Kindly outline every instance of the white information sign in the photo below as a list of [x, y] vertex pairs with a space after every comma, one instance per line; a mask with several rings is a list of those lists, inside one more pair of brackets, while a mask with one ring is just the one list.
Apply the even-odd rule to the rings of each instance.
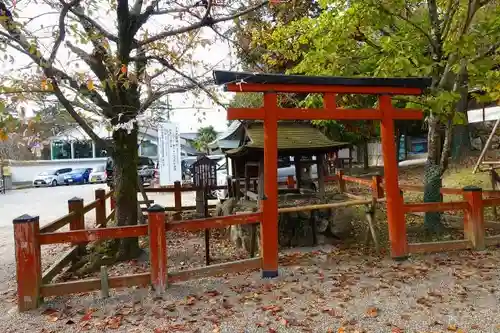
[[169, 122], [159, 123], [158, 130], [158, 144], [159, 176], [160, 186], [173, 185], [175, 181], [182, 181], [181, 158], [181, 149], [179, 128], [177, 124]]

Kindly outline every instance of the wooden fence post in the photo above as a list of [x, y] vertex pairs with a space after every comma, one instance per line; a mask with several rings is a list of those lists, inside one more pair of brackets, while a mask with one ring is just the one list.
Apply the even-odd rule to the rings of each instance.
[[174, 220], [181, 220], [182, 218], [182, 195], [181, 186], [182, 188], [180, 181], [175, 181], [174, 184], [174, 198], [175, 210], [176, 214], [174, 214]]
[[157, 204], [155, 204], [148, 209], [148, 224], [149, 236], [150, 258], [151, 284], [154, 291], [158, 294], [163, 294], [167, 287], [168, 278], [167, 269], [167, 251], [166, 228], [167, 216], [164, 207]]
[[342, 193], [346, 192], [346, 188], [344, 178], [343, 180], [344, 171], [342, 170], [338, 170], [336, 174], [337, 174], [339, 186], [339, 190], [341, 194]]
[[[82, 198], [74, 197], [68, 201], [68, 211], [77, 213], [72, 219], [70, 223], [70, 231], [76, 230], [80, 230], [85, 229], [85, 221], [83, 211], [84, 205], [84, 201]], [[81, 257], [85, 252], [85, 244], [80, 244], [76, 254]], [[76, 242], [72, 245], [78, 245]]]
[[240, 180], [238, 177], [236, 180], [232, 180], [234, 181], [233, 186], [234, 194], [235, 192], [234, 196], [238, 202], [241, 197], [241, 187]]
[[466, 236], [472, 243], [473, 249], [478, 250], [485, 250], [485, 237], [484, 214], [484, 209], [482, 197], [482, 189], [475, 186], [468, 186], [463, 188], [464, 194], [464, 199], [468, 201], [469, 205], [469, 210], [465, 212], [466, 217], [466, 221], [464, 221], [464, 227], [468, 228], [464, 232]]
[[227, 176], [226, 180], [227, 186], [227, 197], [230, 198], [232, 197], [233, 193], [232, 180], [231, 176]]
[[95, 199], [100, 201], [99, 202], [96, 208], [96, 226], [102, 225], [100, 226], [104, 228], [106, 227], [106, 220], [107, 216], [106, 211], [106, 202], [105, 197], [106, 193], [104, 189], [96, 189], [95, 192]]
[[42, 299], [40, 295], [40, 289], [42, 281], [41, 258], [40, 246], [38, 238], [39, 234], [39, 216], [23, 215], [13, 220], [14, 237], [15, 243], [16, 268], [18, 307], [19, 311], [24, 311], [36, 309], [42, 303]]
[[287, 178], [287, 188], [291, 189], [295, 188], [295, 183], [294, 176], [290, 175]]
[[114, 190], [113, 193], [110, 197], [110, 207], [111, 211], [115, 210], [116, 208], [116, 200]]
[[372, 197], [377, 199], [385, 197], [384, 196], [384, 191], [382, 187], [382, 177], [379, 175], [374, 175], [376, 176], [372, 176]]

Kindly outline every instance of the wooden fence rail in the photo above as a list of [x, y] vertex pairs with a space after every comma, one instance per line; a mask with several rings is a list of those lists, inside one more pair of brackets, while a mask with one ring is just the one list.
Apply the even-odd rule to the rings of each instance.
[[[55, 232], [53, 223], [49, 223], [51, 227], [42, 232], [39, 226], [39, 218], [25, 215], [14, 220], [14, 234], [15, 238], [18, 291], [18, 307], [21, 312], [39, 307], [44, 296], [51, 296], [95, 290], [101, 288], [102, 281], [98, 279], [89, 279], [85, 280], [51, 284], [50, 281], [77, 255], [81, 255], [81, 244], [108, 239], [115, 239], [144, 236], [149, 236], [150, 268], [150, 273], [144, 274], [137, 274], [108, 278], [107, 283], [110, 288], [151, 284], [158, 293], [162, 293], [166, 288], [168, 281], [181, 281], [193, 277], [211, 275], [226, 271], [239, 271], [260, 267], [260, 258], [234, 262], [175, 273], [169, 273], [167, 267], [167, 231], [180, 230], [203, 230], [211, 228], [223, 228], [231, 225], [259, 223], [262, 219], [261, 212], [212, 218], [180, 221], [171, 221], [169, 216], [165, 214], [165, 208], [156, 204], [148, 209], [148, 225], [113, 227], [106, 227], [106, 222], [113, 213], [107, 216], [105, 209], [105, 199], [110, 197], [98, 190], [96, 195], [99, 199], [84, 207], [83, 200], [76, 198], [71, 199], [68, 204], [73, 213], [68, 215], [63, 226], [69, 224], [71, 231]], [[41, 253], [40, 249], [42, 245], [69, 243], [74, 245], [45, 272], [41, 272]], [[88, 205], [96, 209], [96, 214], [99, 218], [98, 225], [102, 228], [85, 229], [82, 224], [84, 212], [91, 212]]]
[[[442, 188], [440, 193], [451, 195], [462, 196], [464, 201], [425, 203], [403, 203], [402, 208], [405, 213], [428, 212], [464, 211], [464, 215], [463, 219], [464, 239], [451, 241], [420, 243], [407, 243], [407, 254], [471, 249], [478, 250], [482, 250], [489, 245], [500, 245], [500, 235], [492, 236], [485, 236], [484, 208], [489, 207], [495, 207], [500, 205], [500, 191], [496, 190], [483, 190], [473, 186], [469, 186], [462, 189], [450, 188]], [[376, 176], [372, 177], [372, 183], [367, 179], [362, 180], [358, 178], [343, 175], [342, 170], [336, 174], [340, 192], [346, 192], [346, 182], [350, 182], [361, 185], [366, 185], [370, 187], [372, 196], [380, 201], [383, 191], [384, 186], [381, 177]], [[404, 184], [400, 184], [400, 190], [420, 192], [424, 192], [424, 187]], [[407, 235], [398, 235], [405, 239]], [[360, 196], [354, 196], [356, 199]]]

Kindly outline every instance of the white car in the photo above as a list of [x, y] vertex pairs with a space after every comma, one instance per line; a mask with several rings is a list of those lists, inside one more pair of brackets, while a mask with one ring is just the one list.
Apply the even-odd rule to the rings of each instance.
[[33, 186], [37, 187], [44, 186], [55, 186], [64, 184], [65, 175], [72, 171], [72, 168], [64, 168], [60, 169], [48, 171], [39, 173], [33, 180]]
[[89, 182], [92, 183], [105, 183], [107, 178], [106, 170], [105, 169], [105, 165], [101, 165], [93, 169], [89, 176]]

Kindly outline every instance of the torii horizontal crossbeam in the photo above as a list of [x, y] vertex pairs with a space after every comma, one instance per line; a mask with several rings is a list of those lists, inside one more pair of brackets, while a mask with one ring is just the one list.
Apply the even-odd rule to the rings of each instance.
[[[423, 111], [416, 109], [400, 109], [394, 108], [389, 110], [367, 109], [349, 109], [327, 108], [316, 109], [286, 108], [277, 108], [267, 112], [275, 112], [277, 120], [380, 120], [389, 113], [389, 117], [395, 120], [410, 120], [423, 118]], [[265, 108], [228, 108], [228, 120], [261, 120], [265, 118]]]
[[349, 86], [327, 85], [317, 85], [285, 84], [263, 84], [241, 83], [226, 84], [226, 90], [230, 92], [267, 92], [290, 93], [326, 93], [349, 94], [357, 94], [376, 95], [380, 94], [399, 95], [418, 95], [422, 94], [422, 89], [413, 87], [401, 87], [379, 86]]

